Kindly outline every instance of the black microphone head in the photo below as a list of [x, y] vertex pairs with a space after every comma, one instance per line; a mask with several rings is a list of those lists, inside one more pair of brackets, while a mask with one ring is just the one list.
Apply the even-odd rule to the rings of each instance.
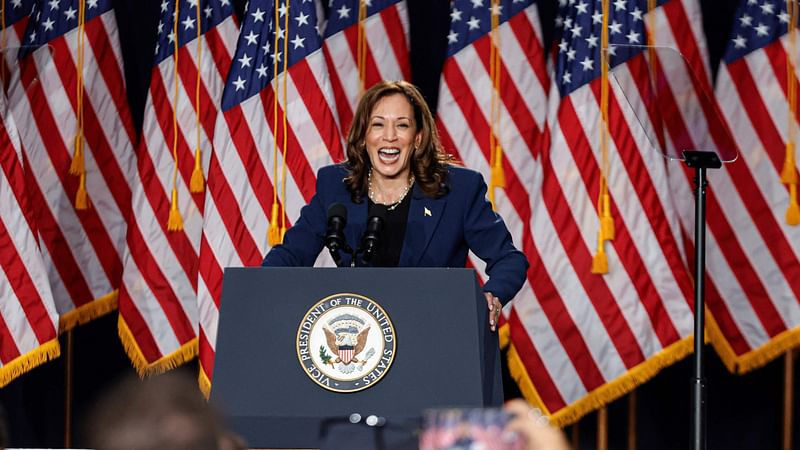
[[347, 210], [345, 206], [341, 203], [334, 203], [328, 208], [327, 215], [328, 220], [334, 217], [338, 217], [346, 221], [347, 215]]
[[370, 212], [369, 222], [370, 220], [371, 222], [373, 218], [377, 218], [381, 219], [381, 223], [385, 223], [387, 219], [387, 212], [385, 208], [381, 208], [379, 207], [377, 208], [373, 208]]

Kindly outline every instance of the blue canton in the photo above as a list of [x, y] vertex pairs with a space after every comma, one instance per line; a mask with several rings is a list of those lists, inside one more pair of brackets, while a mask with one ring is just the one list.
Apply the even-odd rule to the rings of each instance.
[[786, 10], [786, 0], [745, 0], [740, 3], [736, 14], [730, 41], [728, 43], [723, 60], [729, 64], [735, 60], [763, 47], [775, 41], [787, 32], [790, 18]]
[[[163, 60], [173, 55], [175, 38], [173, 31], [175, 1], [162, 0], [160, 8], [161, 14], [158, 26], [158, 39], [155, 49], [155, 58], [154, 65], [158, 65]], [[200, 28], [202, 34], [214, 27], [233, 14], [233, 8], [230, 0], [200, 0]], [[198, 0], [179, 0], [178, 45], [182, 47], [197, 37], [197, 10]]]
[[[593, 80], [601, 76], [600, 59], [602, 17], [602, 4], [600, 0], [569, 0], [568, 8], [559, 10], [562, 15], [562, 34], [559, 42], [555, 80], [558, 84], [561, 96], [565, 96]], [[609, 41], [610, 67], [616, 67], [642, 52], [647, 43], [647, 39], [644, 22], [648, 6], [648, 0], [609, 0]], [[658, 6], [662, 5], [670, 0], [658, 0]]]
[[[278, 10], [280, 20], [277, 28], [279, 37], [277, 49], [273, 49], [275, 42], [275, 9], [273, 0], [251, 0], [244, 18], [235, 55], [227, 79], [222, 98], [222, 110], [226, 111], [258, 93], [267, 86], [276, 75], [273, 70], [274, 62], [277, 58], [277, 75], [283, 71], [284, 48], [283, 29], [286, 13], [286, 1], [281, 1]], [[294, 0], [289, 2], [288, 51], [288, 68], [321, 48], [321, 38], [318, 30], [315, 3], [311, 0]]]
[[[359, 10], [359, 0], [329, 0], [329, 11], [324, 33], [325, 38], [329, 37], [348, 27], [357, 23]], [[371, 16], [401, 1], [402, 0], [364, 0], [367, 7], [367, 17]]]
[[[79, 5], [82, 0], [39, 0], [35, 7], [35, 12], [31, 12], [32, 18], [27, 27], [22, 43], [25, 47], [20, 51], [20, 58], [40, 47], [76, 28], [78, 24]], [[85, 4], [85, 11], [84, 24], [112, 9], [112, 0], [83, 0]]]
[[498, 2], [497, 11], [492, 11], [492, 0], [456, 0], [452, 2], [450, 15], [451, 19], [450, 29], [447, 37], [448, 41], [447, 58], [454, 55], [491, 31], [491, 19], [490, 12], [499, 16], [499, 23], [502, 24], [534, 3], [534, 0], [502, 0]]
[[2, 0], [5, 4], [5, 21], [4, 26], [8, 27], [16, 23], [23, 18], [25, 18], [33, 12], [35, 7], [35, 0]]

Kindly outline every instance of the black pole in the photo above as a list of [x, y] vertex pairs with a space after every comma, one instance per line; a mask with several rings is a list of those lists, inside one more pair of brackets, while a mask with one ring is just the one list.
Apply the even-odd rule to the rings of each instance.
[[693, 369], [692, 402], [693, 431], [692, 444], [692, 450], [706, 450], [706, 427], [704, 359], [704, 284], [705, 262], [705, 191], [707, 184], [705, 167], [697, 167], [695, 177], [695, 253], [694, 276], [695, 285], [694, 296], [694, 346]]
[[683, 155], [688, 166], [695, 169], [695, 220], [694, 239], [695, 243], [694, 280], [695, 284], [694, 295], [694, 346], [692, 392], [692, 450], [706, 450], [706, 402], [705, 391], [706, 387], [704, 361], [704, 285], [705, 263], [705, 245], [706, 191], [707, 185], [706, 172], [707, 168], [721, 168], [721, 162], [715, 153], [711, 152], [691, 151], [685, 151]]

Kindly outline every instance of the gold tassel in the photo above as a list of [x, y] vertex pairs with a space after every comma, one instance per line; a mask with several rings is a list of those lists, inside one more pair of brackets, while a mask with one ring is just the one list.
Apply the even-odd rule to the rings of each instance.
[[798, 207], [796, 182], [789, 185], [790, 189], [790, 194], [789, 205], [786, 212], [786, 223], [791, 226], [796, 226], [800, 224], [800, 207]]
[[598, 246], [597, 251], [592, 261], [592, 265], [591, 272], [594, 274], [607, 274], [609, 270], [608, 265], [608, 261], [607, 256], [604, 250], [604, 242], [601, 230], [598, 234]]
[[601, 219], [601, 231], [603, 239], [608, 240], [614, 240], [615, 236], [615, 224], [610, 212], [610, 198], [609, 194], [605, 193], [602, 198], [603, 198], [603, 205]]
[[781, 174], [781, 182], [785, 184], [793, 184], [797, 183], [795, 149], [794, 142], [787, 142], [786, 147], [786, 154], [783, 168]]
[[498, 144], [495, 148], [495, 158], [491, 168], [491, 183], [493, 188], [506, 188], [506, 181], [503, 167], [502, 162], [503, 154], [502, 147]]
[[203, 192], [205, 180], [204, 179], [201, 162], [201, 154], [199, 148], [195, 151], [195, 162], [193, 171], [191, 176], [190, 185], [190, 192], [194, 193], [198, 193]]
[[83, 141], [82, 137], [80, 133], [77, 133], [74, 139], [74, 152], [69, 170], [70, 175], [82, 175], [85, 171], [84, 159], [83, 146]]
[[279, 205], [277, 202], [274, 202], [272, 206], [272, 211], [270, 219], [270, 225], [268, 233], [268, 242], [270, 246], [274, 246], [279, 244], [282, 242], [282, 238], [280, 229], [278, 225]]
[[76, 194], [75, 205], [75, 210], [85, 210], [89, 208], [88, 194], [86, 188], [86, 176], [84, 172], [80, 174], [79, 186]]
[[183, 223], [182, 218], [180, 212], [178, 208], [178, 200], [177, 189], [173, 186], [171, 197], [171, 203], [167, 227], [168, 231], [179, 231], [183, 230]]

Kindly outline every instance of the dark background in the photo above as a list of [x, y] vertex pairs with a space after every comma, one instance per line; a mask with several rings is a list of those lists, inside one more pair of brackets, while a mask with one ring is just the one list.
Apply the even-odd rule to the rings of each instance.
[[[730, 375], [712, 349], [707, 347], [708, 449], [777, 449], [781, 447], [784, 360], [781, 358], [747, 375]], [[62, 357], [33, 370], [0, 390], [0, 401], [6, 408], [10, 425], [12, 447], [65, 447], [65, 366], [67, 362], [67, 334], [61, 338]], [[80, 431], [87, 411], [107, 387], [120, 377], [135, 373], [121, 346], [117, 333], [117, 315], [114, 313], [73, 330], [73, 389], [71, 447], [86, 445]], [[636, 432], [638, 448], [645, 450], [689, 450], [691, 433], [691, 357], [664, 370], [637, 390]], [[137, 126], [141, 124], [153, 54], [160, 1], [155, 0], [115, 0], [121, 38], [130, 104]], [[445, 0], [408, 0], [411, 31], [411, 52], [413, 80], [422, 90], [432, 107], [436, 105], [440, 72], [446, 47], [446, 36], [449, 25], [449, 2]], [[737, 1], [701, 0], [706, 35], [714, 73], [726, 45]], [[609, 449], [627, 449], [628, 400], [624, 397], [609, 406]], [[565, 431], [577, 434], [580, 449], [595, 449], [596, 414], [590, 414]], [[545, 44], [551, 42], [556, 0], [544, 0], [539, 5]], [[177, 369], [197, 375], [196, 361]], [[519, 395], [512, 381], [506, 381], [507, 396]], [[798, 404], [800, 383], [794, 381], [794, 405]], [[800, 430], [800, 411], [796, 411], [793, 429]], [[800, 433], [795, 433], [793, 449], [800, 450]], [[235, 0], [240, 12], [245, 1]], [[800, 369], [795, 361], [795, 372]]]

